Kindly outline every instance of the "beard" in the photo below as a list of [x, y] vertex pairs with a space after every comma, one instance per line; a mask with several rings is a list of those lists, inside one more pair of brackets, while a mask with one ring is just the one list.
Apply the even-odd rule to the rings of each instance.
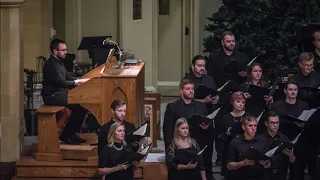
[[184, 94], [182, 95], [184, 99], [192, 100], [194, 97], [194, 95], [188, 95]]
[[235, 47], [236, 46], [227, 46], [229, 47], [225, 46], [225, 49], [229, 51], [233, 51]]

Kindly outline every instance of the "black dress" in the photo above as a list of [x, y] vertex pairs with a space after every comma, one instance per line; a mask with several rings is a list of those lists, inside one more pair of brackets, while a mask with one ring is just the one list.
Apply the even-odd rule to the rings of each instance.
[[201, 176], [200, 171], [205, 170], [205, 169], [202, 157], [200, 157], [200, 161], [198, 161], [197, 166], [195, 169], [193, 169], [177, 170], [178, 166], [178, 164], [185, 164], [185, 165], [189, 163], [188, 160], [179, 158], [176, 156], [181, 150], [190, 151], [196, 153], [200, 150], [198, 145], [183, 149], [179, 149], [172, 143], [171, 143], [168, 148], [166, 154], [166, 162], [168, 169], [168, 180], [202, 180]]
[[[123, 146], [122, 150], [121, 150], [117, 150], [122, 147], [122, 144], [116, 143], [113, 144], [117, 147], [117, 149], [113, 147], [108, 146], [108, 145], [104, 147], [104, 148], [100, 154], [99, 157], [99, 162], [98, 167], [101, 168], [106, 168], [104, 167], [110, 168], [114, 167], [122, 163], [121, 162], [120, 160], [123, 154], [128, 148], [129, 150], [128, 146]], [[105, 176], [105, 179], [108, 180], [133, 180], [134, 178], [134, 172], [132, 166], [130, 166], [125, 170], [121, 170]]]
[[[224, 150], [222, 153], [222, 159], [221, 174], [224, 175], [229, 172], [227, 168], [227, 162], [229, 145], [233, 139], [234, 139], [241, 134], [243, 134], [242, 123], [242, 118], [246, 115], [245, 112], [242, 116], [234, 117], [230, 112], [223, 117], [224, 125], [224, 133], [223, 137], [224, 141]], [[230, 132], [230, 136], [225, 133], [227, 132], [229, 128], [231, 128]]]

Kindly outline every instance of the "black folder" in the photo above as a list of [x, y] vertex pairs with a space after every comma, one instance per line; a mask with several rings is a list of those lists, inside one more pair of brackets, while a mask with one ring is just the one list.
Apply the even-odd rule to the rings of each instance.
[[288, 142], [280, 144], [278, 150], [277, 151], [282, 153], [283, 149], [287, 149], [291, 150], [294, 146], [294, 144], [290, 142]]
[[316, 109], [304, 110], [299, 117], [295, 117], [291, 115], [283, 115], [283, 119], [284, 118], [293, 122], [298, 122], [300, 123], [307, 122], [312, 115], [318, 110], [318, 108], [314, 108]]
[[248, 92], [251, 96], [251, 98], [258, 99], [264, 99], [264, 96], [268, 96], [270, 92], [270, 90], [272, 89], [263, 87], [250, 84], [248, 90]]
[[304, 87], [300, 87], [299, 89], [309, 91], [315, 93], [316, 93], [320, 92], [320, 89], [318, 88], [311, 87], [305, 86]]
[[127, 134], [126, 133], [125, 140], [128, 143], [138, 142], [143, 138], [146, 136], [148, 126], [148, 122], [145, 123], [140, 127], [136, 129], [133, 133]]
[[148, 153], [150, 149], [152, 144], [149, 145], [139, 153], [128, 149], [122, 153], [122, 156], [120, 158], [120, 163], [124, 163], [126, 162], [131, 163], [135, 161], [138, 162], [142, 160]]
[[210, 124], [213, 120], [206, 117], [207, 116], [199, 115], [196, 114], [194, 115], [190, 118], [189, 117], [188, 121], [191, 126], [197, 126], [197, 127], [201, 124], [203, 123], [207, 125]]
[[246, 71], [247, 65], [243, 63], [241, 63], [237, 61], [231, 61], [226, 67], [225, 65], [224, 72], [225, 72], [229, 74], [237, 74], [237, 73], [242, 71]]
[[269, 157], [257, 150], [253, 148], [250, 148], [248, 149], [242, 153], [241, 154], [243, 157], [248, 159], [249, 160], [259, 161], [260, 160], [268, 160], [269, 158]]
[[204, 152], [207, 147], [207, 144], [203, 149], [199, 151], [189, 149], [179, 149], [176, 151], [175, 158], [179, 160], [181, 164], [188, 164], [189, 162], [194, 163], [199, 162], [202, 157], [203, 152]]
[[195, 94], [195, 99], [203, 99], [209, 95], [214, 96], [218, 95], [219, 91], [217, 91], [213, 89], [203, 85], [202, 85], [196, 89]]

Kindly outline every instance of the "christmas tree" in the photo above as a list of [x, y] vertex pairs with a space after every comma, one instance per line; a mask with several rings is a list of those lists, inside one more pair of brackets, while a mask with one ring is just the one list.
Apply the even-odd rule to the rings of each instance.
[[[234, 33], [236, 37], [237, 48], [252, 57], [257, 55], [261, 50], [276, 49], [277, 51], [277, 56], [269, 55], [263, 58], [264, 62], [260, 62], [266, 67], [274, 66], [274, 64], [290, 66], [295, 66], [295, 61], [298, 55], [297, 38], [295, 24], [300, 22], [305, 23], [320, 23], [320, 2], [316, 0], [311, 0], [307, 1], [303, 0], [271, 0], [267, 3], [263, 0], [238, 0], [234, 1], [230, 0], [224, 0], [222, 5], [217, 12], [210, 17], [206, 18], [213, 23], [211, 23], [205, 26], [205, 30], [210, 32], [212, 35], [204, 39], [205, 52], [211, 52], [217, 49], [221, 48], [221, 38], [220, 36], [222, 32], [228, 30]], [[277, 59], [278, 55], [281, 55], [282, 59]]]

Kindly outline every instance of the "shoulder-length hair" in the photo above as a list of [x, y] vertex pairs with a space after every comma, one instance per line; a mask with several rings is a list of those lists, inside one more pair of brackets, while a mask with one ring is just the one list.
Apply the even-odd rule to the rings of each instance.
[[[251, 64], [247, 70], [247, 76], [246, 81], [251, 84], [252, 84], [252, 73], [253, 69], [255, 66], [259, 66], [261, 69], [262, 71], [263, 69], [263, 68], [261, 64], [257, 63], [253, 63], [252, 66]], [[264, 79], [263, 73], [260, 80], [258, 83], [259, 86], [264, 87], [267, 83]]]
[[[114, 146], [115, 138], [115, 133], [118, 127], [123, 126], [125, 128], [124, 124], [119, 122], [114, 122], [116, 123], [113, 123], [110, 127], [107, 137], [108, 145], [109, 147], [113, 147]], [[122, 140], [121, 144], [122, 143], [125, 147], [126, 145], [126, 144], [125, 140]]]
[[[185, 118], [180, 118], [176, 121], [174, 131], [174, 136], [172, 141], [173, 145], [177, 147], [177, 148], [181, 148], [180, 144], [179, 143], [179, 134], [178, 129], [181, 125], [186, 124], [189, 126], [188, 122], [187, 121]], [[189, 132], [187, 137], [187, 141], [190, 146], [193, 145], [191, 146], [197, 147], [196, 142], [193, 138], [190, 137], [190, 128], [189, 128]]]

